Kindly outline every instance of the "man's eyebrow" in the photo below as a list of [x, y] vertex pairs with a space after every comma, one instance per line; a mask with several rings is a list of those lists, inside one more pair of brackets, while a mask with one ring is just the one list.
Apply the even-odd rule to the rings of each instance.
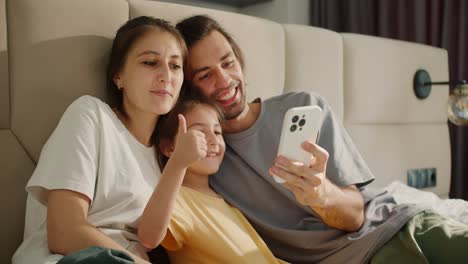
[[232, 51], [228, 51], [223, 57], [221, 57], [220, 61], [222, 61], [226, 59], [227, 58], [232, 55]]
[[[201, 72], [206, 70], [210, 68], [207, 66], [203, 67], [202, 67], [193, 71], [192, 75], [194, 76]], [[222, 61], [226, 59], [227, 58], [232, 55], [233, 52], [232, 51], [228, 51], [226, 54], [221, 57], [220, 61]]]

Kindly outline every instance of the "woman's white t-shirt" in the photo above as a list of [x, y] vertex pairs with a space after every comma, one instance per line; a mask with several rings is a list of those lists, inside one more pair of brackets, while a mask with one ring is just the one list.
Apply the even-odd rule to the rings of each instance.
[[[137, 221], [143, 212], [146, 204], [160, 178], [160, 171], [156, 161], [155, 151], [153, 147], [146, 147], [136, 140], [120, 121], [108, 105], [96, 98], [89, 96], [82, 96], [71, 104], [62, 117], [57, 127], [44, 146], [37, 166], [26, 188], [30, 195], [42, 204], [35, 203], [45, 210], [43, 205], [47, 206], [47, 191], [55, 189], [66, 189], [81, 193], [87, 196], [91, 201], [88, 214], [88, 221], [119, 244], [136, 254], [144, 248], [137, 240], [136, 233]], [[13, 263], [55, 263], [63, 256], [51, 254], [48, 249], [45, 217], [40, 219], [35, 219], [33, 224], [39, 227], [30, 233], [13, 257]], [[30, 207], [26, 210], [34, 211], [39, 209]], [[38, 217], [27, 213], [27, 217]], [[31, 223], [31, 219], [26, 219], [26, 223]]]

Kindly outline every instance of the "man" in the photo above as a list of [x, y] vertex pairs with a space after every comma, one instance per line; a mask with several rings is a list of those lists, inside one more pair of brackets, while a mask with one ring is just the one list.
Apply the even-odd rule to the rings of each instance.
[[[431, 227], [442, 221], [441, 217], [416, 206], [397, 205], [390, 194], [372, 191], [366, 187], [374, 178], [349, 137], [324, 100], [319, 95], [304, 93], [291, 93], [271, 98], [262, 102], [258, 99], [251, 103], [245, 101], [244, 62], [240, 48], [224, 29], [214, 20], [205, 16], [194, 16], [181, 21], [176, 26], [186, 40], [189, 52], [186, 80], [197, 90], [214, 101], [222, 108], [227, 119], [222, 127], [228, 147], [219, 173], [210, 179], [211, 186], [230, 203], [240, 209], [250, 221], [277, 257], [293, 263], [361, 263], [371, 261], [378, 263], [390, 256], [395, 262], [418, 258], [423, 261], [438, 260], [440, 250], [432, 251], [438, 256], [427, 256], [436, 244], [422, 245], [418, 239], [405, 250], [408, 243], [399, 241], [407, 233], [414, 234], [409, 229], [421, 223]], [[311, 154], [310, 164], [299, 165], [283, 157], [276, 157], [282, 123], [282, 117], [290, 107], [318, 104], [324, 112], [317, 144], [305, 141], [302, 147]], [[271, 176], [276, 175], [286, 180], [284, 184], [277, 184]], [[468, 228], [464, 226], [464, 233], [459, 236], [465, 238], [464, 243], [468, 243]], [[424, 241], [434, 234], [425, 233]], [[429, 222], [427, 215], [438, 221]], [[459, 246], [460, 242], [454, 243], [450, 246]]]

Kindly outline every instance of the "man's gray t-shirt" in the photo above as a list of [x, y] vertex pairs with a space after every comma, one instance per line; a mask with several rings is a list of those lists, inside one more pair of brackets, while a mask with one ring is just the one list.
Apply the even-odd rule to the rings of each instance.
[[[267, 100], [261, 103], [261, 112], [255, 124], [247, 130], [234, 134], [225, 134], [225, 140], [227, 144], [226, 153], [219, 172], [210, 178], [210, 185], [230, 203], [241, 210], [277, 257], [293, 263], [363, 263], [369, 261], [371, 256], [394, 235], [395, 235], [408, 220], [423, 209], [415, 206], [397, 205], [392, 196], [383, 191], [370, 190], [366, 185], [373, 181], [374, 177], [367, 166], [347, 133], [324, 100], [316, 94], [302, 93], [288, 93]], [[277, 154], [284, 114], [290, 107], [316, 105], [323, 109], [322, 121], [317, 143], [329, 152], [326, 177], [337, 186], [357, 185], [363, 195], [365, 204], [365, 222], [358, 232], [348, 233], [325, 225], [314, 211], [298, 202], [292, 193], [280, 184], [276, 183], [267, 170], [273, 165]]]

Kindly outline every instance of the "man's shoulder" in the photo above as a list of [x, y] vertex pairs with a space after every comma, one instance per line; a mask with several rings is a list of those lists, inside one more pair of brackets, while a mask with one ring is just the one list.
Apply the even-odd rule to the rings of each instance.
[[324, 100], [319, 94], [312, 92], [306, 92], [303, 91], [299, 92], [290, 92], [275, 96], [268, 98], [263, 102], [268, 105], [272, 104], [273, 105], [278, 104], [290, 107], [298, 106], [315, 105], [321, 105]]

